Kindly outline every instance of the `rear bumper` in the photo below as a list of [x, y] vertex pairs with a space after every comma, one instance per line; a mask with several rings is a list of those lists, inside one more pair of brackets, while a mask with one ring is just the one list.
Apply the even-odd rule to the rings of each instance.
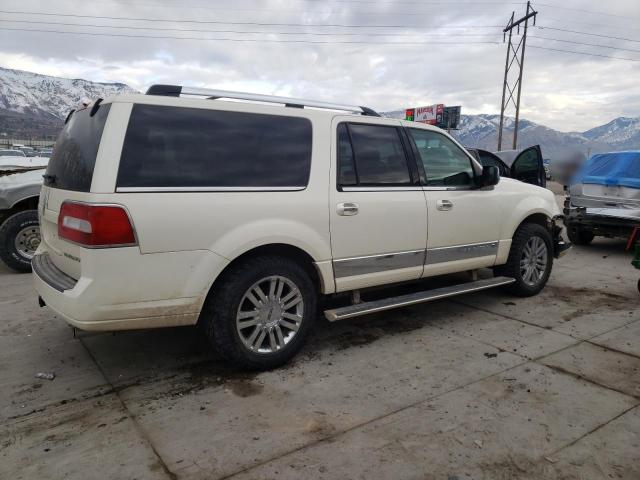
[[[191, 252], [172, 252], [165, 254], [140, 255], [136, 248], [127, 253], [124, 249], [103, 250], [92, 256], [91, 261], [83, 261], [82, 276], [76, 280], [67, 275], [57, 267], [44, 247], [36, 256], [33, 263], [34, 286], [42, 301], [58, 315], [71, 325], [80, 329], [95, 331], [136, 329], [189, 325], [196, 323], [208, 290], [217, 272], [207, 269], [207, 273], [197, 274], [194, 269], [205, 266], [210, 267], [216, 261], [206, 254]], [[224, 263], [215, 266], [221, 269]]]

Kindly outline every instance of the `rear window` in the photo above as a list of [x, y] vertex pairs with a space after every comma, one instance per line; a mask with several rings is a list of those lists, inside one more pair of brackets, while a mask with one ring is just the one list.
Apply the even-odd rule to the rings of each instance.
[[283, 188], [288, 187], [303, 188], [307, 186], [311, 162], [312, 136], [311, 122], [305, 118], [211, 110], [147, 105], [134, 105], [131, 115], [121, 156], [117, 182], [118, 187], [133, 188], [229, 187], [234, 188]]
[[90, 189], [97, 153], [110, 106], [110, 104], [100, 106], [94, 116], [90, 116], [90, 107], [74, 112], [57, 139], [53, 152], [48, 164], [45, 177], [45, 185], [59, 189], [88, 192]]

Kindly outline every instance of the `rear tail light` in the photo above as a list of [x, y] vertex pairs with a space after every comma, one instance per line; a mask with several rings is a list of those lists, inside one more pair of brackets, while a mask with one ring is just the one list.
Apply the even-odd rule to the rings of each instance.
[[137, 244], [133, 226], [126, 210], [122, 206], [111, 205], [89, 204], [77, 202], [64, 202], [61, 207], [58, 219], [58, 233], [59, 237], [86, 247], [114, 247], [131, 246]]

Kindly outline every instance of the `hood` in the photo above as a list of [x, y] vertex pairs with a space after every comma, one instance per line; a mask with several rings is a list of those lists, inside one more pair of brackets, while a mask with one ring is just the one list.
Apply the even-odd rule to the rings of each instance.
[[8, 174], [0, 177], [0, 210], [9, 209], [18, 202], [27, 198], [38, 196], [42, 185], [43, 179], [44, 169], [38, 169]]

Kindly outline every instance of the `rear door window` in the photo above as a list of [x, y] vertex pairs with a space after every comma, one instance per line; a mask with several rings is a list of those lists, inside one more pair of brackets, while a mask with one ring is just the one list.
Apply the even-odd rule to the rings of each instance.
[[183, 187], [198, 188], [292, 188], [301, 189], [307, 186], [311, 162], [312, 140], [312, 124], [305, 118], [189, 108], [148, 105], [134, 105], [131, 115], [122, 151], [117, 181], [118, 188], [179, 188]]
[[86, 108], [73, 113], [64, 127], [58, 138], [47, 166], [44, 184], [50, 187], [74, 191], [89, 192], [93, 175], [97, 154], [106, 120], [108, 116], [110, 105], [101, 105], [93, 116], [90, 115], [91, 108]]
[[412, 181], [408, 161], [398, 127], [382, 125], [375, 125], [355, 123], [341, 123], [338, 127], [338, 178], [339, 186], [395, 186], [412, 185]]

